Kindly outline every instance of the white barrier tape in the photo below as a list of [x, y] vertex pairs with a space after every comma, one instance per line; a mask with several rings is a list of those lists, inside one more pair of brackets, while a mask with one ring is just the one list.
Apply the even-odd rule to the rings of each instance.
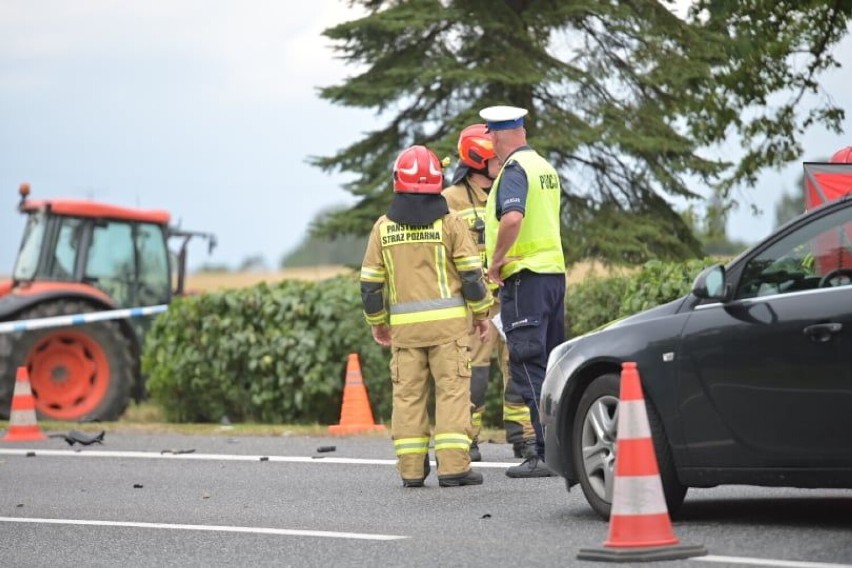
[[0, 334], [28, 331], [53, 327], [71, 326], [107, 320], [130, 318], [156, 314], [164, 312], [168, 309], [168, 304], [147, 307], [139, 307], [98, 312], [67, 315], [5, 322], [0, 322]]

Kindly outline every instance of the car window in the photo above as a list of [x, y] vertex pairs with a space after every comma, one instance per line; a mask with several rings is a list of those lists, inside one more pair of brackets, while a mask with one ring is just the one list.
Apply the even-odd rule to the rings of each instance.
[[762, 250], [746, 263], [735, 298], [747, 298], [767, 296], [823, 287], [852, 286], [852, 205], [825, 216], [814, 219]]

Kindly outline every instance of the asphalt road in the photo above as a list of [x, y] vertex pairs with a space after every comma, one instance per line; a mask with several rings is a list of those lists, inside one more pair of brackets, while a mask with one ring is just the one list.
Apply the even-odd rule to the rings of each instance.
[[[601, 549], [609, 527], [592, 513], [578, 488], [567, 493], [560, 478], [521, 480], [506, 478], [503, 470], [514, 461], [508, 444], [482, 444], [484, 485], [460, 488], [439, 488], [434, 472], [423, 489], [402, 489], [395, 467], [391, 441], [384, 435], [344, 437], [245, 437], [107, 434], [103, 443], [75, 451], [60, 439], [0, 444], [0, 567], [134, 567], [291, 566], [295, 567], [428, 566], [602, 566], [599, 562], [577, 561], [579, 549]], [[703, 545], [710, 555], [694, 559], [649, 563], [644, 566], [765, 566], [810, 567], [852, 564], [852, 490], [771, 489], [739, 486], [691, 491], [672, 529], [683, 544]], [[335, 451], [317, 452], [322, 446], [335, 446]]]

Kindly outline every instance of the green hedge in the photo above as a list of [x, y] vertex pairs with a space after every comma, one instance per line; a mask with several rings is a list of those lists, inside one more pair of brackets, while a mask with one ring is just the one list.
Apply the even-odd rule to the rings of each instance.
[[[178, 422], [216, 422], [226, 416], [234, 422], [333, 424], [338, 423], [348, 354], [358, 352], [376, 422], [389, 422], [392, 408], [392, 391], [389, 374], [389, 350], [376, 345], [362, 315], [358, 282], [356, 276], [342, 276], [319, 282], [290, 281], [178, 299], [155, 321], [145, 340], [142, 361], [150, 397], [162, 407], [167, 419]], [[611, 321], [672, 300], [687, 293], [698, 271], [716, 261], [704, 259], [680, 263], [649, 262], [629, 276], [592, 277], [580, 282], [569, 282], [566, 300], [566, 323], [569, 337], [583, 334]], [[492, 367], [492, 382], [486, 396], [485, 425], [500, 426], [502, 418], [501, 382], [495, 361]]]
[[674, 300], [685, 295], [690, 291], [694, 279], [703, 268], [719, 262], [716, 258], [692, 259], [681, 263], [673, 262], [649, 261], [637, 271], [625, 276], [601, 277], [592, 277], [578, 283], [569, 283], [566, 298], [566, 325], [569, 338], [587, 333], [610, 322]]
[[232, 421], [249, 421], [265, 423], [311, 423], [334, 424], [338, 422], [348, 353], [359, 353], [362, 371], [377, 421], [390, 418], [391, 398], [388, 361], [390, 352], [375, 344], [362, 316], [358, 283], [356, 277], [344, 276], [318, 282], [286, 281], [273, 285], [261, 284], [247, 288], [183, 298], [172, 303], [168, 311], [158, 317], [146, 337], [142, 361], [150, 397], [161, 406], [169, 420], [180, 422], [216, 422], [226, 416]]

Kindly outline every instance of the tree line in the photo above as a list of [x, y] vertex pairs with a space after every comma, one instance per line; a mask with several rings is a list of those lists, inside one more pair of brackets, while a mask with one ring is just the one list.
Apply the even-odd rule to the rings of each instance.
[[[569, 263], [586, 257], [633, 265], [655, 258], [670, 260], [702, 257], [707, 241], [718, 240], [720, 224], [735, 204], [732, 189], [753, 187], [760, 172], [802, 158], [802, 134], [817, 124], [839, 134], [845, 114], [826, 95], [814, 106], [804, 106], [805, 94], [824, 94], [818, 81], [824, 72], [841, 66], [831, 50], [847, 32], [852, 3], [835, 1], [744, 0], [739, 2], [695, 0], [684, 15], [674, 14], [675, 1], [641, 0], [602, 2], [595, 0], [348, 0], [349, 5], [361, 7], [367, 15], [324, 30], [338, 56], [356, 71], [339, 84], [321, 87], [320, 96], [333, 104], [374, 110], [377, 126], [354, 143], [326, 156], [312, 156], [309, 161], [324, 171], [355, 175], [344, 187], [358, 199], [356, 205], [325, 215], [310, 227], [313, 237], [339, 240], [367, 234], [375, 219], [385, 211], [391, 196], [390, 170], [397, 153], [411, 144], [425, 144], [443, 156], [454, 156], [458, 131], [479, 120], [477, 110], [495, 104], [512, 104], [530, 109], [526, 124], [531, 145], [556, 165], [563, 179], [563, 243]], [[714, 158], [713, 149], [734, 140], [742, 150], [738, 158]], [[684, 201], [692, 204], [685, 214], [674, 204]]]

